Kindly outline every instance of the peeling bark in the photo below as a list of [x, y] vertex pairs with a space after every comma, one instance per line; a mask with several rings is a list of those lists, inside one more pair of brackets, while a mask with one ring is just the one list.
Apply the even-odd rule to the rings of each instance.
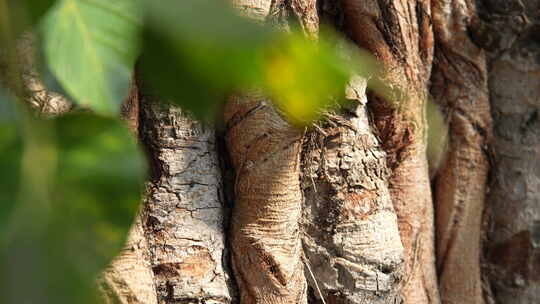
[[462, 303], [479, 304], [484, 303], [480, 270], [481, 228], [483, 211], [487, 188], [488, 160], [487, 147], [491, 134], [491, 117], [487, 85], [486, 61], [484, 52], [472, 42], [468, 33], [468, 28], [476, 17], [474, 1], [461, 0], [433, 1], [433, 24], [435, 35], [435, 60], [433, 70], [431, 91], [433, 99], [443, 110], [449, 125], [449, 137], [448, 152], [434, 182], [436, 207], [437, 259], [441, 299], [443, 303], [455, 304]]
[[302, 250], [299, 234], [299, 220], [301, 213], [301, 194], [299, 181], [300, 155], [302, 132], [288, 124], [276, 111], [268, 100], [256, 92], [244, 95], [232, 97], [227, 103], [224, 115], [226, 126], [226, 142], [236, 174], [235, 189], [235, 204], [231, 227], [232, 260], [240, 291], [240, 303], [306, 303], [306, 285], [301, 258]]
[[348, 97], [355, 100], [343, 111], [329, 115], [320, 126], [307, 133], [304, 145], [302, 165], [303, 174], [302, 183], [305, 199], [302, 226], [304, 233], [303, 240], [305, 254], [308, 260], [306, 273], [310, 284], [312, 297], [320, 298], [310, 303], [321, 303], [321, 296], [329, 303], [400, 303], [399, 286], [402, 278], [403, 250], [397, 226], [397, 220], [388, 189], [388, 180], [390, 173], [386, 164], [386, 153], [382, 150], [371, 126], [366, 107], [365, 81], [357, 76], [348, 89]]
[[505, 1], [483, 0], [479, 10], [482, 20], [475, 25], [471, 32], [477, 44], [488, 50], [489, 82], [490, 97], [494, 122], [493, 167], [488, 204], [490, 219], [487, 229], [487, 244], [485, 252], [484, 271], [492, 289], [491, 297], [495, 303], [514, 304], [540, 303], [540, 124], [540, 0], [511, 0]]
[[405, 251], [405, 276], [403, 290], [405, 303], [415, 304], [430, 303], [439, 303], [439, 298], [435, 268], [433, 228], [433, 211], [426, 156], [424, 107], [427, 94], [427, 83], [431, 70], [433, 43], [431, 24], [430, 2], [426, 0], [404, 1], [373, 0], [367, 1], [342, 0], [346, 27], [357, 44], [373, 53], [384, 64], [385, 74], [385, 82], [396, 89], [392, 97], [386, 97], [371, 95], [368, 106], [373, 113], [384, 150], [388, 153], [388, 164], [392, 171], [390, 182], [390, 192], [398, 217], [399, 228]]
[[141, 114], [141, 138], [151, 158], [152, 176], [147, 188], [147, 194], [143, 214], [145, 234], [149, 245], [150, 262], [158, 296], [158, 303], [231, 303], [233, 295], [231, 283], [227, 270], [224, 266], [225, 243], [224, 232], [224, 218], [225, 210], [222, 197], [222, 182], [215, 144], [215, 135], [214, 131], [198, 123], [177, 107], [164, 103], [157, 102], [155, 97], [142, 93], [140, 106]]

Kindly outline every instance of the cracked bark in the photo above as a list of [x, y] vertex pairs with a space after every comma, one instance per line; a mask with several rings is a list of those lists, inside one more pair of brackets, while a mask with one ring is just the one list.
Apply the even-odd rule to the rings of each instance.
[[425, 0], [405, 1], [393, 1], [379, 0], [365, 1], [343, 0], [346, 28], [359, 46], [368, 49], [383, 63], [385, 71], [385, 81], [400, 92], [388, 98], [380, 96], [370, 95], [368, 106], [373, 113], [383, 147], [387, 153], [388, 164], [393, 173], [390, 179], [390, 192], [398, 217], [399, 228], [405, 251], [405, 275], [403, 293], [405, 303], [417, 304], [426, 303], [439, 303], [439, 298], [435, 268], [433, 225], [433, 210], [425, 149], [425, 132], [424, 107], [427, 94], [427, 83], [431, 70], [433, 44], [430, 1]]
[[[306, 272], [311, 289], [311, 303], [321, 303], [319, 289], [327, 303], [396, 303], [400, 302], [399, 287], [402, 278], [403, 250], [397, 225], [397, 220], [388, 189], [388, 180], [390, 173], [386, 164], [386, 155], [374, 133], [372, 123], [369, 119], [366, 106], [365, 88], [366, 80], [356, 77], [351, 82], [347, 94], [352, 101], [345, 110], [331, 114], [318, 127], [307, 133], [302, 156], [302, 186], [305, 198], [302, 226], [304, 232], [303, 241], [305, 254], [308, 260]], [[313, 271], [314, 277], [308, 276]]]
[[436, 208], [437, 260], [441, 298], [443, 303], [456, 304], [461, 303], [484, 304], [480, 268], [481, 238], [482, 217], [487, 188], [488, 160], [487, 147], [491, 134], [491, 117], [487, 84], [486, 58], [484, 52], [472, 42], [468, 33], [468, 29], [476, 18], [475, 1], [452, 0], [433, 2], [433, 24], [435, 35], [435, 60], [433, 70], [431, 91], [433, 99], [441, 108], [445, 114], [449, 127], [449, 139], [447, 156], [438, 172], [434, 183]]
[[481, 20], [470, 31], [478, 45], [488, 50], [489, 85], [492, 113], [494, 121], [493, 166], [488, 204], [489, 221], [486, 230], [487, 243], [483, 268], [487, 280], [490, 284], [492, 293], [488, 293], [489, 302], [515, 304], [531, 304], [540, 302], [540, 134], [540, 98], [540, 38], [540, 0], [512, 0], [506, 1], [484, 0], [478, 1]]
[[225, 248], [224, 225], [226, 209], [223, 203], [221, 174], [215, 146], [215, 134], [212, 129], [197, 122], [179, 108], [169, 104], [157, 102], [157, 98], [142, 91], [140, 108], [141, 114], [140, 136], [149, 154], [152, 172], [151, 179], [147, 186], [147, 192], [143, 214], [143, 224], [148, 244], [151, 267], [157, 292], [157, 303], [230, 303], [234, 296], [233, 287], [225, 263]]

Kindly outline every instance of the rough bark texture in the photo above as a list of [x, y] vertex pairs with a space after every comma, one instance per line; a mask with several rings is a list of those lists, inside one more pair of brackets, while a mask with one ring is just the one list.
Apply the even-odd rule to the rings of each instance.
[[226, 142], [236, 174], [235, 186], [235, 202], [231, 230], [232, 260], [240, 291], [240, 303], [306, 303], [306, 285], [301, 257], [302, 249], [299, 234], [299, 222], [302, 199], [299, 178], [302, 132], [288, 124], [276, 111], [268, 100], [256, 92], [244, 95], [232, 97], [227, 103], [224, 115], [226, 126]]
[[434, 183], [436, 208], [437, 262], [441, 299], [443, 303], [456, 304], [463, 303], [484, 304], [480, 271], [480, 249], [482, 216], [487, 187], [488, 161], [487, 146], [491, 133], [491, 117], [487, 84], [486, 60], [484, 52], [472, 42], [468, 34], [468, 28], [476, 17], [475, 2], [467, 0], [433, 1], [432, 13], [435, 38], [435, 57], [433, 70], [431, 91], [433, 99], [441, 108], [445, 114], [449, 129], [448, 151]]
[[494, 125], [494, 169], [488, 203], [490, 222], [487, 231], [488, 245], [486, 249], [485, 271], [491, 285], [495, 302], [507, 304], [531, 304], [540, 302], [540, 93], [540, 0], [511, 0], [503, 1], [479, 1], [482, 20], [472, 31], [477, 43], [488, 50], [489, 66], [489, 86]]
[[385, 70], [385, 82], [397, 89], [398, 93], [386, 94], [386, 97], [371, 95], [368, 105], [375, 116], [375, 120], [384, 149], [388, 154], [388, 164], [393, 173], [390, 179], [390, 192], [398, 217], [399, 228], [405, 252], [405, 275], [403, 293], [405, 304], [439, 303], [439, 298], [435, 268], [433, 225], [433, 210], [426, 156], [424, 107], [427, 94], [427, 84], [432, 63], [433, 41], [431, 26], [430, 0], [401, 1], [373, 0], [366, 1], [342, 0], [346, 24], [354, 41], [361, 47], [368, 49], [383, 63]]
[[346, 110], [327, 116], [326, 122], [321, 122], [321, 126], [307, 133], [304, 145], [302, 165], [303, 173], [302, 183], [305, 199], [302, 226], [304, 233], [303, 239], [305, 254], [308, 261], [306, 275], [310, 284], [312, 296], [320, 299], [311, 301], [319, 304], [321, 295], [328, 303], [399, 303], [399, 284], [402, 278], [403, 250], [397, 225], [397, 220], [388, 189], [388, 178], [390, 174], [386, 164], [386, 153], [382, 150], [371, 126], [366, 107], [365, 80], [358, 77], [353, 79], [347, 91], [349, 98], [353, 100]]
[[[226, 145], [236, 174], [234, 186], [235, 202], [231, 228], [232, 261], [240, 291], [240, 303], [307, 303], [307, 288], [304, 271], [299, 222], [301, 214], [302, 193], [300, 187], [300, 154], [303, 132], [289, 124], [261, 93], [253, 91], [248, 93], [231, 97], [226, 104], [224, 116]], [[233, 6], [249, 18], [271, 24], [287, 31], [288, 23], [286, 16], [291, 13], [296, 16], [306, 34], [315, 39], [318, 29], [318, 18], [314, 0], [273, 1], [241, 0], [232, 0]]]
[[226, 210], [223, 203], [221, 174], [215, 146], [215, 135], [214, 131], [201, 125], [177, 107], [163, 103], [154, 102], [156, 98], [143, 93], [141, 100], [141, 124], [140, 129], [142, 140], [151, 158], [152, 176], [148, 186], [143, 218], [146, 237], [148, 241], [151, 266], [158, 295], [158, 303], [230, 303], [232, 299], [229, 276], [224, 267], [225, 240], [224, 235], [224, 214]]

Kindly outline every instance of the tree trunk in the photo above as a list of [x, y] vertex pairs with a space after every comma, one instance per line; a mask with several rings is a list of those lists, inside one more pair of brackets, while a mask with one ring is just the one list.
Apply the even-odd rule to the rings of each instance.
[[365, 48], [374, 54], [384, 66], [386, 81], [398, 90], [389, 96], [370, 95], [368, 106], [373, 114], [384, 149], [387, 153], [388, 165], [392, 171], [390, 179], [390, 192], [398, 217], [399, 228], [405, 252], [405, 274], [403, 292], [405, 303], [417, 304], [428, 303], [439, 303], [439, 297], [435, 269], [433, 208], [427, 167], [425, 133], [426, 128], [424, 115], [426, 99], [428, 95], [427, 86], [432, 64], [433, 43], [431, 24], [430, 2], [425, 0], [411, 1], [367, 1], [343, 0], [346, 24], [353, 39], [359, 46]]
[[482, 19], [476, 27], [474, 33], [477, 43], [488, 50], [489, 82], [490, 97], [494, 122], [494, 152], [492, 180], [488, 203], [489, 224], [487, 228], [487, 244], [485, 252], [484, 270], [488, 280], [491, 284], [493, 300], [497, 303], [520, 304], [540, 303], [540, 113], [540, 0], [479, 1], [481, 5], [480, 15]]
[[150, 261], [157, 293], [157, 303], [230, 303], [234, 294], [230, 290], [230, 278], [223, 262], [225, 251], [224, 218], [226, 211], [224, 204], [221, 174], [215, 142], [215, 134], [213, 130], [195, 121], [179, 108], [163, 103], [157, 103], [156, 98], [143, 91], [141, 95], [140, 113], [141, 117], [141, 138], [150, 158], [152, 176], [148, 185], [143, 214], [144, 227], [149, 249]]
[[300, 167], [300, 152], [302, 132], [289, 124], [279, 115], [268, 100], [256, 93], [231, 98], [226, 105], [225, 116], [227, 145], [236, 174], [234, 187], [236, 199], [231, 228], [232, 260], [241, 296], [240, 303], [306, 303], [306, 285], [301, 258], [302, 251], [299, 233], [299, 220], [301, 213], [301, 194], [299, 181]]
[[[215, 131], [199, 123], [178, 107], [162, 103], [137, 82], [126, 116], [147, 151], [152, 172], [141, 214], [130, 234], [127, 247], [104, 275], [111, 302], [132, 303], [341, 303], [403, 303], [409, 304], [446, 303], [540, 303], [540, 131], [540, 61], [540, 2], [536, 0], [476, 0], [454, 0], [439, 1], [421, 0], [230, 0], [240, 13], [261, 23], [277, 24], [284, 30], [297, 21], [309, 38], [316, 39], [321, 20], [327, 21], [377, 57], [384, 67], [383, 80], [391, 90], [365, 93], [367, 80], [354, 76], [346, 90], [348, 104], [305, 130], [294, 128], [263, 93], [255, 90], [232, 95], [224, 108], [223, 149], [217, 149]], [[448, 150], [439, 169], [434, 171], [432, 196], [426, 153], [426, 104], [430, 93], [445, 116], [449, 130]], [[222, 172], [219, 153], [227, 153], [234, 171], [231, 220], [223, 192]], [[488, 145], [493, 138], [494, 157], [490, 163]], [[490, 164], [493, 168], [489, 183]]]
[[[117, 257], [112, 261], [110, 266], [104, 271], [102, 276], [99, 281], [101, 289], [103, 292], [105, 303], [110, 304], [118, 303], [125, 304], [157, 304], [157, 295], [154, 283], [154, 275], [150, 267], [150, 258], [148, 248], [148, 243], [144, 233], [142, 222], [142, 209], [136, 216], [135, 221], [128, 234], [126, 245]], [[139, 128], [140, 94], [136, 83], [133, 79], [131, 86], [130, 91], [128, 96], [122, 105], [121, 111], [121, 115], [130, 130], [136, 138], [139, 134]]]
[[398, 303], [400, 298], [399, 288], [402, 278], [403, 248], [399, 235], [396, 216], [388, 188], [389, 171], [386, 164], [386, 156], [376, 136], [367, 112], [365, 90], [366, 80], [355, 76], [347, 91], [347, 97], [352, 100], [347, 109], [336, 113], [328, 114], [325, 120], [317, 127], [307, 133], [303, 153], [303, 171], [302, 182], [305, 199], [302, 227], [304, 232], [303, 240], [305, 253], [308, 260], [306, 275], [309, 279], [312, 298], [319, 298], [312, 303], [321, 303], [321, 297], [331, 303]]
[[443, 303], [456, 304], [460, 303], [483, 304], [483, 299], [480, 266], [481, 226], [486, 190], [488, 167], [487, 145], [491, 134], [491, 118], [487, 85], [486, 61], [484, 52], [473, 43], [468, 34], [468, 29], [476, 18], [475, 1], [434, 1], [432, 7], [435, 38], [435, 63], [433, 68], [431, 90], [432, 98], [445, 114], [449, 130], [448, 151], [434, 182], [436, 209], [437, 263], [440, 285], [441, 299]]

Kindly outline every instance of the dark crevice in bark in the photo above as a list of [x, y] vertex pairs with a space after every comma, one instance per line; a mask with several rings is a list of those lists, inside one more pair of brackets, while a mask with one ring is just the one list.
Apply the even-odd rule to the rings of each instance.
[[400, 23], [397, 16], [398, 12], [395, 6], [394, 1], [390, 0], [377, 0], [380, 13], [380, 19], [375, 20], [375, 23], [379, 31], [382, 35], [387, 46], [393, 54], [396, 61], [402, 64], [406, 64], [405, 55], [407, 50], [401, 34], [402, 31]]

